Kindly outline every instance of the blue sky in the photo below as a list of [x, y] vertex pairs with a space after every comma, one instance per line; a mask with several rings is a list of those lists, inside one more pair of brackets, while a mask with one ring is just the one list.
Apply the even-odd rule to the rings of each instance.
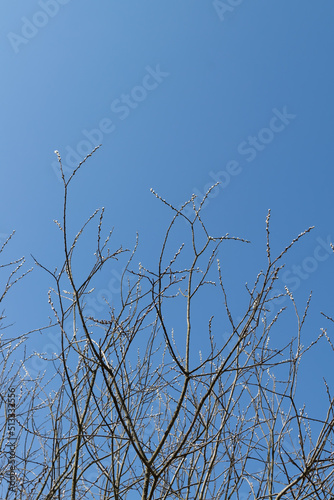
[[[222, 183], [204, 210], [208, 226], [216, 234], [228, 233], [252, 240], [251, 246], [232, 242], [223, 249], [227, 286], [236, 316], [248, 299], [242, 285], [255, 279], [257, 273], [265, 264], [265, 218], [269, 207], [272, 211], [271, 228], [273, 252], [277, 253], [299, 233], [313, 224], [316, 228], [287, 255], [285, 280], [279, 281], [278, 288], [283, 290], [285, 283], [293, 289], [298, 306], [302, 309], [311, 289], [314, 297], [305, 333], [305, 344], [314, 339], [327, 324], [320, 311], [333, 315], [333, 289], [334, 255], [328, 243], [334, 241], [333, 218], [333, 73], [331, 57], [334, 47], [332, 32], [334, 5], [331, 0], [325, 0], [318, 5], [308, 0], [271, 2], [227, 0], [223, 2], [163, 1], [136, 2], [55, 0], [50, 1], [3, 1], [0, 23], [2, 39], [1, 62], [2, 72], [0, 234], [2, 239], [15, 228], [16, 235], [5, 256], [15, 258], [25, 254], [28, 267], [34, 265], [30, 253], [51, 269], [60, 264], [61, 238], [52, 220], [61, 216], [62, 192], [54, 150], [59, 150], [69, 173], [74, 164], [99, 142], [104, 144], [87, 163], [75, 180], [71, 194], [73, 232], [97, 207], [106, 207], [106, 227], [115, 226], [114, 242], [132, 248], [137, 230], [140, 236], [140, 258], [148, 267], [154, 262], [171, 214], [150, 193], [151, 187], [177, 207], [194, 193], [199, 195], [218, 178]], [[17, 334], [46, 323], [49, 312], [46, 293], [51, 281], [38, 268], [13, 291], [6, 304], [8, 320]], [[329, 347], [324, 342], [306, 359], [302, 370], [305, 397], [316, 403], [323, 394], [322, 375], [331, 378]], [[101, 279], [101, 287], [117, 295], [117, 268]], [[288, 339], [294, 332], [292, 326], [279, 334]]]

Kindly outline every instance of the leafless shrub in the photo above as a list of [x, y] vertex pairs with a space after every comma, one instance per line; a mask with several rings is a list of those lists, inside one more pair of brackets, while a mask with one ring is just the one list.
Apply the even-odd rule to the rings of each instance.
[[[66, 181], [63, 172], [64, 206], [62, 221], [56, 221], [64, 241], [64, 260], [59, 268], [52, 272], [35, 259], [36, 264], [47, 271], [54, 280], [48, 296], [55, 320], [48, 328], [57, 328], [61, 342], [61, 351], [50, 360], [53, 372], [52, 380], [38, 379], [29, 394], [31, 404], [22, 420], [19, 440], [23, 467], [19, 468], [16, 498], [29, 499], [172, 499], [328, 499], [333, 489], [333, 398], [327, 385], [328, 409], [326, 415], [315, 418], [296, 406], [297, 373], [304, 353], [328, 334], [323, 330], [310, 346], [303, 347], [302, 336], [311, 296], [301, 318], [290, 290], [285, 289], [295, 310], [297, 325], [295, 335], [286, 345], [275, 348], [270, 336], [275, 336], [283, 308], [269, 322], [267, 310], [273, 288], [282, 267], [282, 258], [312, 227], [301, 233], [276, 256], [272, 255], [270, 241], [270, 211], [266, 219], [267, 257], [265, 270], [258, 273], [251, 288], [247, 287], [249, 302], [240, 322], [235, 320], [230, 309], [218, 250], [231, 239], [246, 242], [239, 237], [210, 235], [202, 219], [202, 208], [209, 191], [198, 206], [194, 196], [178, 210], [153, 191], [153, 194], [173, 212], [156, 267], [152, 269], [135, 265], [136, 247], [130, 255], [123, 276], [118, 304], [107, 304], [99, 318], [86, 314], [86, 301], [98, 272], [110, 261], [122, 258], [126, 251], [121, 247], [109, 250], [111, 232], [103, 239], [103, 210], [96, 210], [73, 238], [69, 236], [67, 207], [70, 183], [90, 153]], [[201, 332], [203, 350], [196, 354], [192, 346], [199, 303], [209, 286], [218, 292], [229, 323], [229, 337], [222, 339], [222, 324], [213, 317], [208, 319], [206, 332]], [[73, 259], [78, 258], [76, 251], [86, 226], [97, 218], [97, 241], [94, 262], [84, 277], [75, 275]], [[173, 230], [180, 220], [188, 228], [190, 243], [174, 247]], [[184, 316], [178, 325], [173, 317], [173, 304]], [[188, 204], [194, 209], [192, 219], [183, 213]], [[60, 154], [56, 152], [62, 173]], [[71, 331], [66, 327], [71, 318]]]

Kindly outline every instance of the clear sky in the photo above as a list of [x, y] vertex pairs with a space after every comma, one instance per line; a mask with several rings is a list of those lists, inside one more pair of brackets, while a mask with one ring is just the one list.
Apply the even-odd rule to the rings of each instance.
[[[67, 174], [98, 142], [104, 144], [89, 161], [76, 180], [72, 190], [73, 230], [97, 207], [106, 207], [106, 227], [115, 226], [115, 244], [133, 247], [136, 230], [140, 236], [141, 261], [149, 267], [157, 254], [170, 214], [150, 193], [151, 187], [177, 207], [194, 193], [199, 195], [218, 179], [222, 184], [204, 210], [210, 230], [216, 234], [228, 233], [252, 240], [252, 245], [230, 243], [223, 252], [228, 290], [236, 315], [248, 300], [243, 284], [254, 280], [258, 271], [265, 266], [265, 218], [269, 207], [272, 212], [271, 229], [274, 253], [278, 252], [298, 234], [313, 224], [316, 228], [287, 255], [285, 276], [277, 285], [282, 291], [285, 283], [294, 293], [301, 310], [311, 289], [314, 295], [310, 317], [305, 330], [305, 345], [317, 336], [321, 327], [330, 327], [319, 311], [333, 315], [334, 256], [328, 244], [334, 240], [333, 217], [333, 119], [334, 113], [332, 56], [334, 52], [333, 26], [334, 4], [332, 0], [316, 3], [310, 0], [250, 1], [235, 0], [196, 2], [190, 0], [146, 1], [5, 0], [1, 8], [1, 132], [0, 239], [16, 229], [16, 235], [6, 254], [8, 258], [26, 255], [28, 267], [33, 265], [32, 255], [51, 268], [60, 264], [61, 238], [52, 220], [61, 216], [62, 190], [54, 150], [60, 150]], [[46, 292], [51, 283], [48, 276], [36, 269], [13, 292], [5, 305], [9, 323], [15, 323], [12, 332], [16, 334], [44, 325], [49, 314]], [[302, 367], [305, 397], [316, 401], [325, 395], [320, 377], [332, 377], [329, 347], [322, 342]], [[117, 294], [117, 269], [111, 269], [109, 277], [101, 277], [101, 287]], [[295, 333], [295, 322], [279, 334], [288, 339]], [[316, 392], [316, 373], [321, 390]], [[39, 349], [46, 347], [39, 337]]]

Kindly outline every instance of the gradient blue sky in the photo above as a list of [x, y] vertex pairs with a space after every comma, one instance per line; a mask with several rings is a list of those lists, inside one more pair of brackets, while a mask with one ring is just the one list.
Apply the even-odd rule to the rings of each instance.
[[[175, 205], [179, 205], [194, 193], [201, 194], [217, 177], [224, 181], [204, 210], [208, 226], [216, 234], [228, 233], [252, 240], [252, 246], [232, 243], [223, 252], [227, 286], [236, 315], [247, 300], [243, 287], [246, 281], [252, 282], [259, 270], [265, 266], [265, 218], [269, 207], [272, 211], [271, 229], [274, 254], [278, 252], [299, 233], [311, 225], [316, 227], [286, 258], [286, 281], [280, 281], [278, 287], [291, 286], [301, 310], [312, 288], [314, 296], [310, 318], [305, 331], [305, 344], [315, 338], [320, 328], [329, 326], [319, 311], [333, 315], [334, 261], [328, 242], [334, 240], [333, 219], [333, 120], [334, 112], [332, 55], [334, 51], [333, 28], [334, 4], [331, 0], [316, 3], [309, 0], [241, 1], [212, 2], [174, 1], [116, 1], [58, 0], [46, 1], [2, 1], [1, 25], [1, 136], [0, 235], [2, 239], [15, 228], [17, 234], [6, 254], [7, 258], [25, 255], [30, 267], [33, 263], [30, 253], [51, 269], [60, 263], [61, 238], [52, 220], [61, 216], [62, 186], [57, 175], [55, 149], [59, 150], [68, 169], [74, 151], [79, 159], [102, 138], [103, 145], [77, 177], [72, 191], [73, 231], [97, 207], [106, 206], [106, 227], [115, 226], [115, 245], [133, 246], [136, 231], [140, 233], [142, 263], [152, 265], [171, 213], [150, 194], [151, 187]], [[14, 290], [5, 305], [9, 323], [15, 322], [13, 334], [44, 325], [49, 312], [46, 293], [50, 278], [37, 269]], [[302, 367], [305, 396], [316, 400], [314, 372], [330, 378], [332, 374], [329, 347], [323, 342]], [[115, 269], [108, 277], [101, 278], [101, 287], [108, 288], [109, 279], [118, 280]], [[280, 333], [288, 339], [295, 331], [294, 324]]]

